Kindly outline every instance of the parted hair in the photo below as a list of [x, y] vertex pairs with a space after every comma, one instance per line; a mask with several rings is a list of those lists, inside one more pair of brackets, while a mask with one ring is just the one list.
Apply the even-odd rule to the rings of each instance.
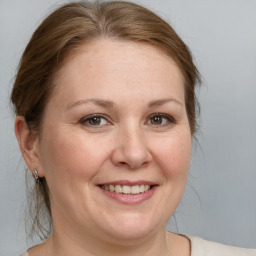
[[[196, 119], [197, 100], [195, 94], [195, 85], [200, 82], [200, 76], [198, 70], [194, 64], [192, 56], [187, 46], [180, 38], [169, 24], [153, 12], [142, 6], [134, 3], [123, 1], [104, 1], [90, 2], [84, 1], [82, 2], [73, 2], [60, 7], [49, 15], [40, 25], [33, 34], [21, 58], [13, 88], [11, 95], [11, 101], [14, 107], [14, 111], [17, 116], [24, 116], [28, 128], [31, 132], [40, 137], [40, 128], [43, 121], [43, 116], [45, 107], [53, 90], [54, 84], [52, 83], [54, 75], [67, 59], [73, 53], [82, 45], [102, 38], [107, 39], [147, 43], [154, 46], [163, 51], [174, 60], [180, 69], [184, 77], [185, 99], [186, 109], [192, 135], [194, 135], [197, 126]], [[31, 201], [30, 216], [30, 220], [32, 220], [32, 230], [31, 235], [38, 234], [42, 238], [48, 237], [51, 232], [51, 210], [48, 185], [44, 178], [40, 178], [40, 183], [36, 184], [33, 192], [34, 198], [29, 197]], [[46, 213], [49, 218], [45, 221]]]

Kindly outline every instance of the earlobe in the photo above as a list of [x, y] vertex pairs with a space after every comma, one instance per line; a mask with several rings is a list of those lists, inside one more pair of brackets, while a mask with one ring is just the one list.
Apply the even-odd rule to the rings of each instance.
[[38, 145], [38, 136], [30, 131], [23, 116], [17, 116], [15, 122], [15, 134], [19, 144], [20, 150], [25, 161], [28, 167], [31, 172], [36, 169], [38, 170], [40, 176], [40, 170], [39, 172], [40, 166], [40, 161]]

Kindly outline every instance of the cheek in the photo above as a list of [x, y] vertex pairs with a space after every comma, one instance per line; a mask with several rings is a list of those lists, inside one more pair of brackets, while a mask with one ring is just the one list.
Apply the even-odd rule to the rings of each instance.
[[97, 143], [97, 141], [87, 137], [82, 133], [76, 132], [65, 132], [65, 128], [64, 131], [52, 132], [51, 135], [46, 135], [43, 140], [40, 150], [42, 162], [43, 170], [46, 177], [48, 183], [55, 182], [70, 182], [76, 180], [82, 181], [89, 180], [96, 175], [101, 165], [104, 161], [106, 153], [105, 153], [103, 145]]
[[156, 162], [162, 172], [163, 177], [162, 181], [163, 189], [163, 194], [160, 199], [157, 207], [160, 209], [165, 209], [165, 211], [162, 211], [162, 219], [166, 221], [171, 217], [180, 202], [185, 189], [188, 173], [190, 163], [191, 143], [191, 134], [186, 132], [172, 133], [160, 142], [156, 148], [155, 152], [155, 156]]
[[156, 157], [164, 172], [166, 176], [174, 178], [179, 178], [186, 179], [188, 171], [190, 165], [191, 145], [191, 137], [190, 133], [178, 133], [177, 135], [168, 137], [160, 143], [156, 151]]

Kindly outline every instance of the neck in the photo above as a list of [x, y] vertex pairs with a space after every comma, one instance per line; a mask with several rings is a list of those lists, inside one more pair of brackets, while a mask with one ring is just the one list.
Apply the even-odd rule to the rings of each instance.
[[170, 252], [170, 245], [168, 250], [165, 228], [155, 233], [142, 238], [132, 239], [124, 241], [114, 241], [110, 239], [106, 240], [96, 238], [90, 234], [90, 236], [84, 236], [81, 240], [81, 237], [77, 238], [71, 234], [66, 234], [62, 232], [53, 232], [52, 236], [47, 240], [45, 244], [48, 248], [48, 252], [47, 256], [56, 256], [60, 255], [64, 256], [73, 255], [75, 251], [76, 256], [115, 256], [119, 255], [126, 256], [140, 256], [144, 255], [151, 256], [159, 255], [164, 256], [168, 256], [172, 255]]

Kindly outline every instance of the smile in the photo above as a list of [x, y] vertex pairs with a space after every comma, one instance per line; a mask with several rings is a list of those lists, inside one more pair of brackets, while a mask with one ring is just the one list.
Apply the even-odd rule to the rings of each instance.
[[107, 191], [108, 191], [120, 194], [125, 194], [129, 195], [130, 194], [134, 195], [146, 192], [149, 190], [150, 190], [151, 186], [146, 184], [147, 185], [143, 185], [144, 184], [140, 185], [135, 185], [131, 186], [127, 185], [101, 185], [101, 188]]
[[159, 185], [153, 182], [149, 181], [144, 181], [140, 180], [136, 181], [121, 180], [117, 181], [98, 184], [97, 186], [104, 195], [119, 203], [128, 205], [139, 204], [151, 198], [155, 193], [155, 192]]

